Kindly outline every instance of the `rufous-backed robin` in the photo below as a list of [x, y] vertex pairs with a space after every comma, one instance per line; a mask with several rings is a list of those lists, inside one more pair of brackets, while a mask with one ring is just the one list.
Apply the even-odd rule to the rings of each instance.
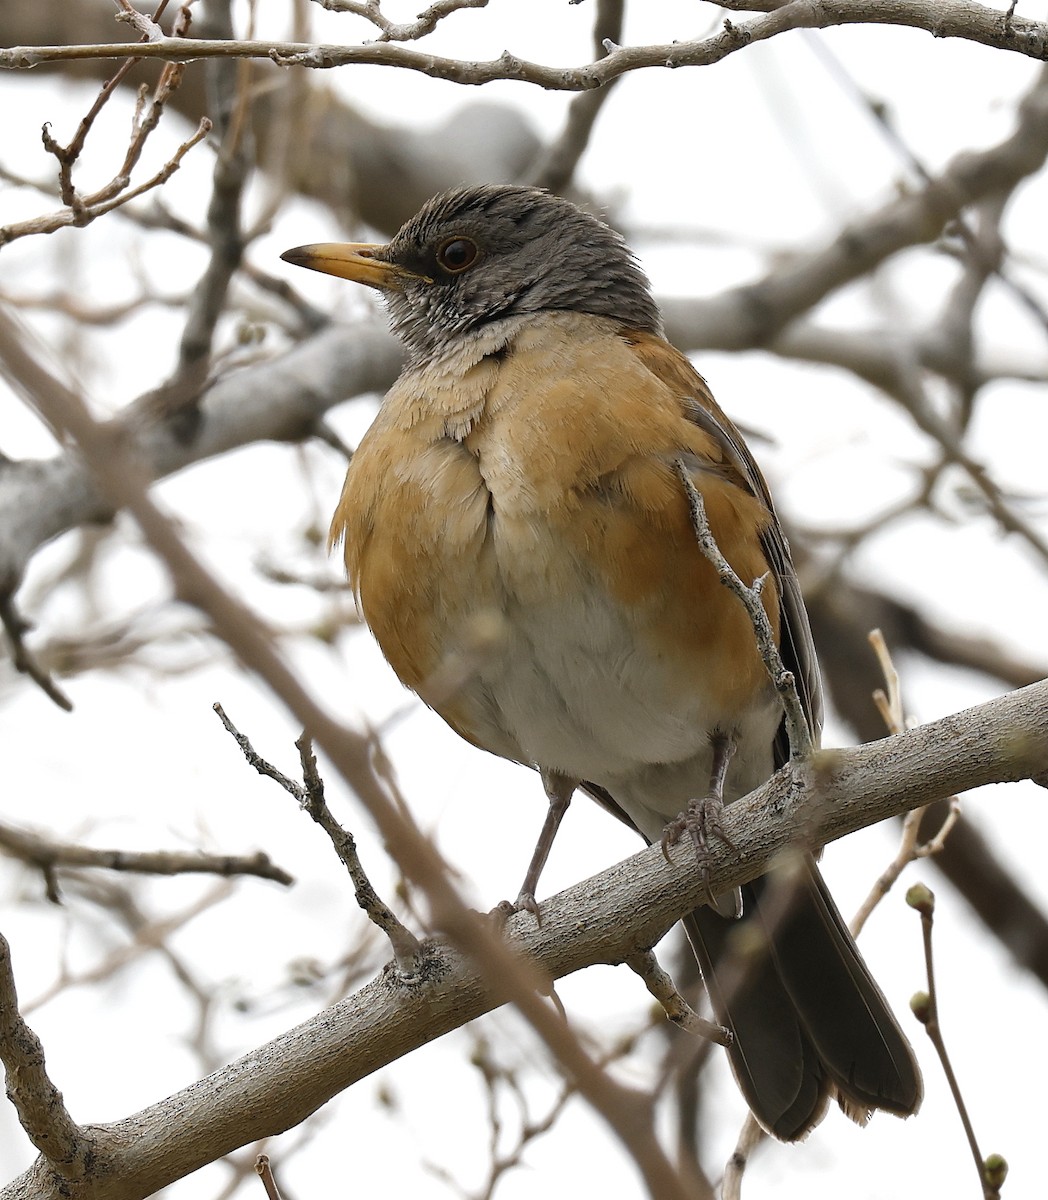
[[[684, 811], [716, 828], [717, 804], [748, 794], [787, 760], [782, 710], [757, 646], [750, 617], [698, 547], [677, 463], [686, 464], [720, 549], [744, 582], [768, 575], [762, 597], [787, 666], [793, 671], [815, 740], [821, 724], [821, 685], [798, 581], [765, 483], [746, 445], [687, 358], [666, 341], [648, 281], [620, 236], [581, 208], [545, 192], [518, 186], [482, 186], [437, 195], [386, 245], [309, 245], [286, 252], [286, 261], [379, 288], [407, 353], [407, 363], [353, 457], [333, 523], [365, 618], [398, 677], [473, 745], [539, 770], [551, 806], [517, 905], [533, 907], [536, 882], [572, 793], [581, 786], [651, 841]], [[765, 1128], [784, 1141], [802, 1138], [820, 1118], [831, 1095], [859, 1122], [877, 1108], [908, 1116], [918, 1108], [923, 1088], [913, 1053], [808, 856], [785, 913], [768, 916], [768, 876], [742, 889], [742, 918], [763, 925], [771, 946], [730, 988], [718, 981], [716, 961], [735, 914], [730, 896], [698, 909], [685, 920], [717, 1017], [734, 1032], [729, 1059], [751, 1109]]]

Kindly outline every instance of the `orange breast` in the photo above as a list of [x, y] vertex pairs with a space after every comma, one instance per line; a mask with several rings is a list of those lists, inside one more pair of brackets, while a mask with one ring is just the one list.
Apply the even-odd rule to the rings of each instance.
[[[729, 723], [767, 684], [748, 617], [695, 545], [687, 504], [672, 464], [681, 455], [698, 464], [694, 476], [720, 549], [745, 581], [768, 571], [758, 535], [770, 517], [762, 503], [740, 484], [712, 437], [686, 418], [683, 390], [706, 396], [705, 386], [683, 357], [659, 340], [624, 339], [603, 319], [552, 313], [520, 329], [507, 354], [475, 365], [464, 385], [422, 372], [401, 378], [354, 457], [332, 531], [344, 534], [347, 566], [368, 623], [397, 674], [471, 740], [510, 757], [531, 757], [515, 740], [513, 697], [500, 692], [520, 677], [499, 655], [527, 656], [547, 613], [560, 614], [547, 631], [554, 665], [557, 636], [564, 637], [563, 671], [587, 671], [586, 654], [618, 653], [643, 660], [645, 688], [638, 687], [638, 703], [683, 712], [698, 688]], [[764, 600], [774, 623], [779, 618], [775, 589], [769, 585]], [[588, 640], [584, 623], [591, 612], [603, 627]], [[515, 637], [514, 621], [528, 626], [527, 636]]]

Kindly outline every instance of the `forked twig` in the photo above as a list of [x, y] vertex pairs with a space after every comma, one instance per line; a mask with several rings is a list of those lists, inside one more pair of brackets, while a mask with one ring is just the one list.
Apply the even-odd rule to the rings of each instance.
[[255, 751], [248, 738], [233, 725], [220, 704], [216, 703], [213, 708], [226, 729], [237, 742], [247, 762], [259, 773], [272, 779], [297, 800], [305, 812], [324, 830], [353, 882], [357, 902], [371, 921], [387, 935], [403, 980], [413, 978], [417, 973], [421, 943], [378, 895], [361, 864], [353, 836], [336, 821], [327, 805], [310, 737], [304, 733], [296, 742], [303, 773], [303, 784], [291, 779]]

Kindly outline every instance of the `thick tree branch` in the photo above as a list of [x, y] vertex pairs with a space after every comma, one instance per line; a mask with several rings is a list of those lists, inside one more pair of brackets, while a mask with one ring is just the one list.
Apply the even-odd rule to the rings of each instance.
[[[98, 1172], [62, 1194], [65, 1200], [139, 1200], [240, 1145], [290, 1128], [342, 1090], [387, 1063], [507, 1001], [506, 990], [458, 949], [434, 942], [419, 983], [406, 985], [390, 967], [361, 991], [218, 1072], [150, 1108], [109, 1126], [92, 1126]], [[718, 893], [755, 876], [799, 841], [822, 843], [965, 788], [1023, 778], [1048, 770], [1048, 683], [1041, 683], [904, 734], [854, 749], [825, 751], [804, 768], [784, 770], [750, 796], [728, 807], [723, 821], [736, 851], [715, 840], [711, 848], [708, 886]], [[638, 949], [653, 945], [680, 916], [702, 901], [707, 888], [686, 846], [669, 861], [657, 845], [544, 902], [541, 926], [525, 913], [513, 918], [508, 927], [512, 951], [531, 962], [537, 977], [555, 979], [597, 963], [623, 962]], [[42, 1162], [0, 1192], [0, 1200], [57, 1200], [60, 1194]], [[337, 728], [326, 722], [324, 742]]]

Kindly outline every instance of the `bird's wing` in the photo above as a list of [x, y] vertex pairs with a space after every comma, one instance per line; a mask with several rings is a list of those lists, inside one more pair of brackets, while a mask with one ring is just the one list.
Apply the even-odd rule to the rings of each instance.
[[[818, 744], [823, 718], [823, 692], [809, 621], [785, 534], [778, 519], [767, 484], [743, 438], [715, 400], [707, 384], [685, 356], [663, 339], [648, 333], [628, 333], [628, 340], [645, 366], [679, 396], [684, 416], [713, 439], [723, 454], [723, 468], [733, 481], [761, 501], [772, 517], [761, 534], [762, 547], [781, 599], [780, 651], [786, 668], [793, 673], [814, 743]], [[775, 748], [776, 766], [781, 766], [790, 756], [784, 727], [780, 729]]]

